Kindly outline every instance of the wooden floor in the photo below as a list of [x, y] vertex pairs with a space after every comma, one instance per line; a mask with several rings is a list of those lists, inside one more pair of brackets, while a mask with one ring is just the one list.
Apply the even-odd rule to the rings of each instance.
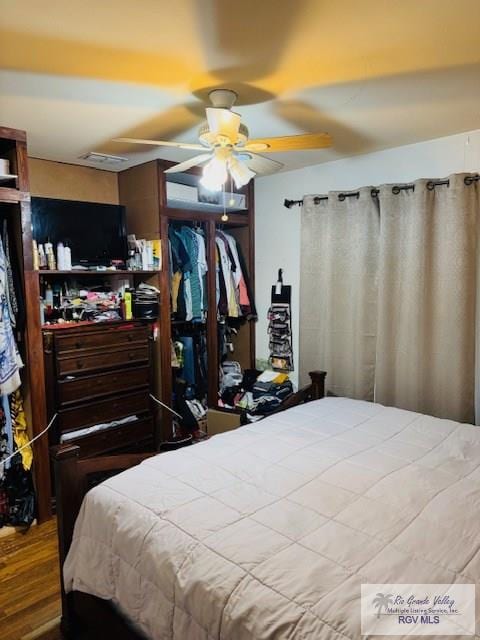
[[59, 630], [60, 601], [58, 553], [56, 531], [56, 521], [53, 519], [48, 522], [31, 528], [26, 534], [17, 533], [0, 539], [0, 640], [57, 640], [61, 638]]

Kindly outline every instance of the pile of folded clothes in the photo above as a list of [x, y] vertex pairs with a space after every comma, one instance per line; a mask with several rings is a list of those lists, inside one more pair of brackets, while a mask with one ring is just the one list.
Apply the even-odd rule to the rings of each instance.
[[252, 409], [252, 414], [265, 414], [279, 408], [282, 403], [293, 391], [293, 386], [287, 374], [274, 371], [264, 371], [257, 379], [252, 390], [253, 399], [254, 403]]
[[293, 392], [293, 386], [287, 374], [274, 371], [266, 371], [262, 373], [256, 370], [247, 370], [243, 373], [239, 362], [225, 361], [220, 367], [220, 379], [219, 406], [226, 408], [246, 411], [248, 419], [257, 419], [280, 407], [281, 403]]
[[159, 297], [160, 291], [155, 287], [145, 283], [141, 283], [133, 292], [133, 314], [135, 318], [150, 319], [154, 319], [158, 317], [159, 313]]

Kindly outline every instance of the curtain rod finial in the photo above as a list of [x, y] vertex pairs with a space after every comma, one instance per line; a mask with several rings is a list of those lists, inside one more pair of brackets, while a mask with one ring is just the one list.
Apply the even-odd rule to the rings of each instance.
[[284, 201], [284, 205], [285, 207], [290, 209], [291, 208], [295, 205], [301, 205], [303, 204], [303, 200], [295, 200], [285, 199]]

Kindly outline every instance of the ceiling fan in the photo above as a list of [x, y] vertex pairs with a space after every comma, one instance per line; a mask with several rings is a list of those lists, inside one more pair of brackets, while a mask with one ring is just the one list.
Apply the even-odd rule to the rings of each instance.
[[204, 151], [200, 154], [166, 169], [165, 173], [184, 172], [192, 167], [204, 165], [203, 174], [200, 182], [207, 190], [221, 191], [230, 174], [237, 188], [244, 186], [256, 175], [265, 175], [273, 173], [281, 169], [284, 164], [258, 154], [311, 149], [331, 147], [331, 137], [325, 133], [312, 133], [281, 137], [266, 138], [250, 140], [248, 128], [241, 122], [241, 116], [231, 110], [238, 96], [234, 91], [226, 89], [215, 89], [208, 94], [213, 106], [206, 108], [206, 121], [199, 129], [199, 144], [132, 138], [117, 138], [115, 142], [171, 147], [188, 150]]

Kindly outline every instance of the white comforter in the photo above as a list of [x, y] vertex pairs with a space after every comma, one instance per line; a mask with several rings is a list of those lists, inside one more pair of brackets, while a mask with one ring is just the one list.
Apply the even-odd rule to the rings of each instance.
[[331, 397], [308, 404], [188, 448], [156, 456], [94, 488], [86, 497], [76, 524], [74, 540], [64, 568], [67, 590], [80, 590], [113, 601], [149, 638], [184, 640], [226, 639], [231, 640], [295, 639], [326, 640], [360, 639], [360, 583], [480, 583], [480, 428], [368, 403]]

